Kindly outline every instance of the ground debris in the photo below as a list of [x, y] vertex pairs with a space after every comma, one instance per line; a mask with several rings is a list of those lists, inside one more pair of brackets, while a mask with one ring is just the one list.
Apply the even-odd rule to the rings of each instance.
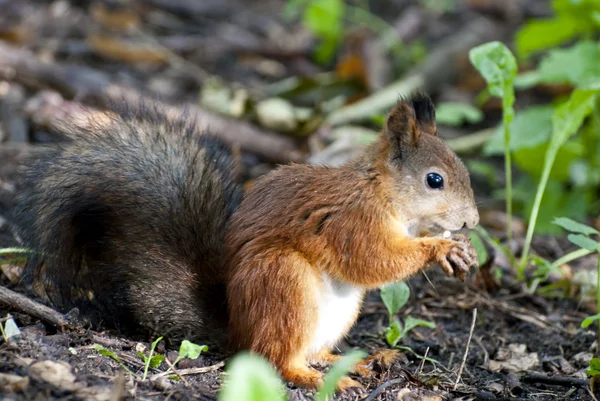
[[29, 378], [20, 376], [19, 375], [0, 373], [0, 393], [12, 393], [25, 391], [29, 384]]
[[532, 369], [539, 365], [539, 359], [538, 354], [534, 352], [530, 353], [526, 352], [527, 346], [524, 344], [509, 344], [508, 347], [499, 349], [495, 360], [489, 360], [488, 367], [493, 371], [497, 371], [520, 372]]

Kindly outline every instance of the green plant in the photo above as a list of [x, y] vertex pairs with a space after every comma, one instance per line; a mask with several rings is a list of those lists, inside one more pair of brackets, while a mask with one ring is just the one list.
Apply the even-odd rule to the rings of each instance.
[[545, 19], [535, 19], [528, 22], [518, 31], [516, 38], [516, 45], [519, 55], [523, 57], [527, 57], [536, 52], [560, 45], [574, 38], [583, 38], [590, 37], [600, 29], [600, 2], [597, 0], [553, 0], [552, 5], [556, 14], [554, 17]]
[[174, 367], [181, 360], [185, 358], [192, 359], [197, 359], [202, 352], [206, 352], [208, 350], [208, 346], [204, 345], [198, 345], [187, 340], [183, 340], [180, 346], [177, 358], [173, 363]]
[[390, 346], [395, 347], [402, 338], [415, 327], [420, 326], [431, 328], [436, 328], [435, 323], [407, 316], [404, 320], [404, 324], [394, 318], [395, 314], [405, 305], [409, 298], [410, 294], [410, 290], [407, 284], [403, 282], [398, 282], [393, 284], [387, 285], [382, 288], [380, 294], [383, 301], [388, 311], [389, 319], [389, 323], [386, 329], [386, 340]]
[[586, 370], [586, 373], [591, 376], [594, 377], [600, 376], [600, 358], [592, 358], [590, 361], [589, 365], [589, 369]]
[[555, 110], [552, 117], [552, 135], [546, 153], [541, 177], [539, 182], [530, 217], [528, 227], [521, 259], [517, 270], [519, 279], [523, 279], [525, 275], [525, 271], [527, 264], [529, 251], [537, 218], [544, 193], [553, 165], [559, 150], [567, 141], [567, 140], [579, 130], [586, 116], [590, 114], [594, 105], [598, 90], [588, 90], [576, 89], [571, 95], [568, 101], [564, 103]]
[[366, 357], [366, 352], [356, 350], [347, 354], [339, 361], [334, 365], [330, 369], [327, 373], [324, 378], [323, 386], [318, 390], [315, 396], [315, 401], [324, 401], [330, 399], [335, 392], [338, 381], [351, 370], [354, 365], [362, 359]]
[[[218, 398], [222, 401], [262, 401], [266, 400], [281, 401], [286, 400], [284, 384], [275, 370], [265, 359], [260, 356], [244, 352], [235, 356], [227, 368], [227, 377]], [[367, 355], [361, 351], [353, 351], [343, 357], [339, 362], [332, 366], [324, 378], [322, 386], [315, 395], [315, 401], [323, 401], [332, 397], [337, 383], [358, 361]]]
[[95, 344], [91, 347], [95, 350], [100, 354], [104, 356], [112, 358], [114, 360], [122, 366], [127, 372], [133, 376], [137, 375], [129, 369], [117, 355], [113, 352], [109, 350], [108, 350], [101, 345], [99, 344]]
[[436, 123], [443, 125], [459, 126], [466, 122], [473, 124], [483, 120], [483, 113], [478, 108], [466, 103], [449, 102], [447, 103], [441, 103], [436, 106]]
[[[31, 254], [31, 250], [25, 248], [12, 247], [8, 248], [0, 248], [0, 256], [13, 255], [22, 255], [20, 254], [26, 255]], [[11, 264], [24, 262], [27, 260], [27, 256], [22, 256], [14, 258], [5, 260], [0, 260], [0, 265], [7, 264]]]
[[342, 38], [343, 32], [343, 20], [345, 9], [345, 2], [342, 0], [290, 0], [286, 5], [283, 15], [290, 19], [301, 13], [303, 24], [321, 41], [316, 50], [315, 57], [319, 62], [324, 63], [330, 61], [334, 54]]
[[506, 202], [507, 224], [507, 240], [510, 245], [512, 238], [512, 170], [510, 144], [511, 138], [510, 126], [514, 118], [514, 109], [513, 107], [515, 99], [513, 82], [517, 72], [517, 64], [513, 55], [505, 45], [498, 41], [488, 43], [475, 47], [469, 53], [470, 61], [486, 80], [490, 94], [502, 98], [505, 167], [506, 183]]
[[147, 356], [140, 352], [136, 353], [144, 362], [144, 371], [142, 379], [143, 381], [146, 380], [149, 368], [153, 368], [153, 369], [157, 368], [161, 365], [164, 360], [165, 356], [158, 354], [153, 356], [154, 351], [157, 345], [163, 338], [162, 336], [154, 341], [151, 345], [149, 352]]

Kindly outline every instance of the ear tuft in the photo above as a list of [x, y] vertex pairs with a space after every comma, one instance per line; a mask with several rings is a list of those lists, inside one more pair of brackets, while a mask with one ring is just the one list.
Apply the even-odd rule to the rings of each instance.
[[401, 157], [402, 152], [405, 148], [418, 145], [419, 140], [421, 135], [425, 134], [432, 135], [436, 135], [437, 131], [435, 119], [435, 108], [429, 96], [422, 92], [418, 92], [407, 98], [401, 98], [395, 106], [389, 113], [384, 130], [391, 145], [395, 158]]
[[[412, 104], [417, 122], [425, 132], [434, 135], [437, 133], [435, 123], [435, 109], [433, 103], [428, 95], [423, 92], [417, 92], [416, 94], [412, 95], [408, 101]], [[433, 128], [433, 131], [430, 129]]]

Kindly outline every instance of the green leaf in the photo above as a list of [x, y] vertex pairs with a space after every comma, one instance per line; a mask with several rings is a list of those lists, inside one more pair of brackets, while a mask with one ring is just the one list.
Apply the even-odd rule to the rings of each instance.
[[536, 75], [536, 83], [568, 83], [583, 89], [596, 89], [600, 84], [600, 47], [597, 42], [589, 41], [580, 41], [570, 48], [562, 49], [553, 49], [540, 63]]
[[391, 347], [394, 347], [401, 339], [403, 335], [402, 332], [403, 332], [401, 323], [397, 320], [394, 320], [386, 329], [385, 337], [386, 335], [386, 340]]
[[483, 113], [478, 108], [466, 103], [449, 102], [445, 103], [440, 103], [436, 108], [436, 120], [438, 124], [444, 125], [459, 126], [466, 122], [473, 124], [482, 121], [483, 117]]
[[577, 132], [587, 115], [589, 115], [593, 107], [598, 90], [586, 90], [578, 89], [573, 91], [568, 101], [559, 106], [556, 110], [553, 116], [552, 121], [553, 132], [550, 143], [549, 151], [557, 152], [560, 147], [573, 135]]
[[[586, 150], [579, 141], [569, 141], [561, 147], [560, 152], [557, 154], [550, 173], [550, 178], [562, 182], [568, 182], [571, 177], [571, 167], [572, 163], [584, 156]], [[549, 146], [547, 142], [532, 148], [519, 150], [514, 152], [514, 162], [522, 170], [530, 174], [537, 179], [541, 176], [544, 166], [545, 159]]]
[[285, 394], [283, 384], [273, 367], [262, 357], [244, 352], [234, 357], [227, 369], [228, 374], [218, 398], [221, 401], [261, 401], [266, 400], [281, 401], [285, 401]]
[[[590, 316], [584, 319], [581, 324], [581, 328], [585, 328], [584, 329], [588, 327], [595, 321], [600, 320], [600, 314], [595, 314], [597, 315]], [[599, 363], [597, 368], [600, 368], [600, 364]]]
[[556, 218], [553, 223], [558, 225], [568, 231], [576, 233], [583, 234], [587, 236], [597, 234], [595, 235], [600, 235], [600, 231], [599, 231], [594, 228], [565, 217]]
[[594, 240], [590, 238], [580, 234], [569, 234], [568, 237], [569, 241], [582, 248], [595, 252], [600, 252], [600, 244]]
[[410, 289], [406, 283], [402, 282], [397, 282], [385, 286], [380, 290], [380, 294], [383, 301], [388, 311], [389, 315], [389, 321], [391, 322], [395, 314], [405, 305], [409, 298], [410, 294]]
[[488, 260], [489, 256], [487, 250], [483, 241], [479, 234], [474, 231], [470, 231], [469, 236], [470, 240], [476, 251], [478, 256], [478, 262], [479, 266], [483, 265]]
[[336, 49], [342, 38], [344, 9], [345, 4], [343, 0], [321, 0], [317, 1], [311, 1], [305, 10], [303, 21], [307, 28], [315, 34], [322, 41], [315, 53], [318, 62], [324, 63], [329, 62], [334, 55]]
[[434, 322], [427, 321], [420, 319], [414, 318], [410, 316], [407, 316], [404, 321], [404, 323], [403, 336], [409, 332], [414, 328], [418, 326], [427, 327], [433, 329], [436, 327], [436, 326]]
[[522, 57], [527, 57], [536, 52], [560, 45], [575, 36], [580, 32], [580, 22], [575, 18], [566, 17], [564, 18], [555, 19], [533, 20], [528, 22], [516, 33], [516, 46], [518, 54]]
[[600, 376], [600, 359], [598, 358], [592, 358], [590, 361], [590, 369], [586, 370], [586, 373], [591, 376]]
[[356, 363], [368, 355], [362, 351], [352, 351], [346, 355], [338, 362], [334, 365], [331, 368], [325, 376], [323, 385], [315, 395], [315, 401], [324, 401], [330, 398], [335, 392], [338, 381], [351, 370]]
[[180, 346], [178, 358], [182, 358], [197, 359], [202, 352], [206, 352], [208, 350], [208, 346], [204, 345], [198, 345], [191, 342], [187, 340], [183, 340]]
[[470, 50], [469, 57], [471, 62], [484, 78], [488, 85], [488, 89], [492, 95], [504, 98], [507, 93], [507, 87], [511, 86], [517, 71], [517, 63], [511, 51], [502, 43], [498, 41], [494, 41], [476, 47]]
[[154, 369], [159, 367], [162, 363], [163, 362], [165, 357], [163, 355], [159, 354], [155, 355], [150, 359], [149, 367]]
[[146, 363], [148, 362], [148, 357], [141, 352], [138, 351], [137, 354], [137, 356], [141, 359]]
[[[550, 105], [533, 106], [516, 113], [515, 117], [510, 126], [511, 135], [510, 142], [510, 147], [513, 152], [522, 149], [529, 149], [540, 145], [547, 142], [551, 136], [552, 128], [552, 117], [555, 109]], [[503, 154], [504, 148], [504, 140], [502, 127], [498, 127], [493, 136], [487, 143], [484, 149], [484, 153], [488, 155], [498, 155]]]
[[590, 366], [592, 369], [599, 370], [600, 372], [600, 358], [592, 358], [590, 361]]
[[105, 356], [109, 357], [120, 363], [122, 363], [122, 362], [118, 356], [113, 352], [106, 349], [102, 346], [99, 344], [94, 344], [92, 348], [102, 355]]

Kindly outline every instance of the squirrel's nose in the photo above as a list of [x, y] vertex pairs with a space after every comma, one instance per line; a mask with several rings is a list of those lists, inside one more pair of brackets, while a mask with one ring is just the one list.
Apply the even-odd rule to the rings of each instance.
[[478, 225], [479, 221], [479, 214], [476, 208], [474, 208], [472, 212], [467, 218], [464, 224], [464, 226], [468, 228], [468, 229], [472, 229], [476, 227]]

